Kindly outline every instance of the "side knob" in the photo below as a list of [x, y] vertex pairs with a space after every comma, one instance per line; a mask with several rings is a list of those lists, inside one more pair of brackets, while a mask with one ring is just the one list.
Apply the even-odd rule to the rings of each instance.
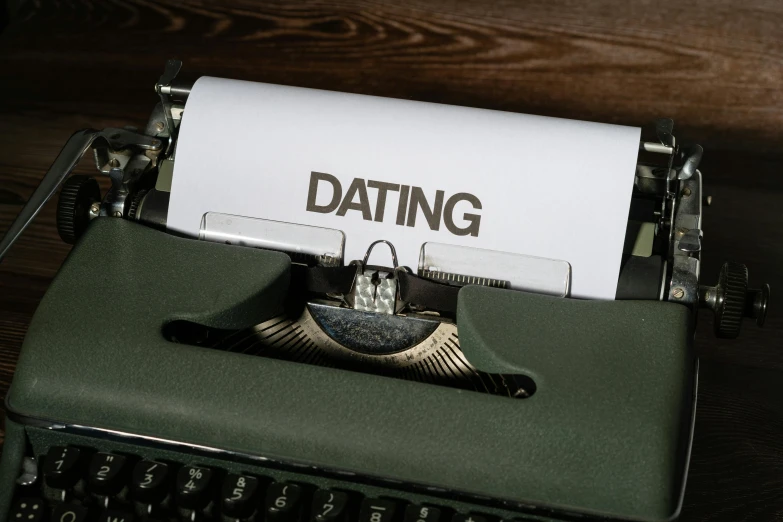
[[770, 292], [770, 288], [767, 283], [760, 289], [748, 289], [748, 269], [744, 264], [728, 262], [722, 266], [717, 285], [713, 287], [701, 286], [700, 291], [700, 305], [711, 309], [715, 315], [714, 327], [715, 335], [720, 338], [734, 339], [739, 335], [743, 317], [755, 318], [758, 326], [763, 326], [766, 316]]
[[87, 228], [90, 220], [89, 214], [91, 205], [101, 200], [100, 188], [96, 180], [92, 177], [80, 175], [74, 175], [66, 180], [59, 195], [56, 220], [58, 233], [63, 241], [69, 244], [74, 244]]
[[715, 312], [715, 333], [718, 338], [735, 338], [739, 335], [745, 308], [745, 302], [748, 285], [748, 271], [746, 265], [728, 262], [723, 265], [720, 273], [717, 287], [722, 291], [722, 298]]

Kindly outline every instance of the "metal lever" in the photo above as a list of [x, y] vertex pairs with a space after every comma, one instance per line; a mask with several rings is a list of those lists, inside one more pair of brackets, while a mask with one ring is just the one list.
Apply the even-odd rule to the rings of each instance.
[[171, 93], [172, 83], [182, 67], [182, 61], [174, 59], [169, 59], [166, 63], [163, 75], [159, 79], [155, 87], [156, 92], [160, 95], [161, 104], [166, 122], [166, 130], [168, 134], [168, 143], [165, 151], [168, 155], [170, 151], [174, 140], [175, 128], [171, 111], [172, 102]]
[[702, 158], [703, 152], [703, 148], [699, 145], [691, 145], [682, 149], [681, 154], [684, 161], [681, 169], [678, 175], [678, 179], [683, 180], [690, 179], [696, 171]]
[[5, 254], [40, 211], [44, 205], [54, 194], [78, 163], [82, 157], [97, 139], [104, 139], [111, 150], [121, 150], [132, 144], [144, 149], [153, 150], [159, 149], [161, 145], [160, 140], [123, 129], [108, 128], [101, 131], [90, 129], [78, 131], [71, 136], [40, 183], [0, 242], [0, 262], [4, 258]]
[[4, 258], [7, 251], [40, 211], [43, 206], [57, 190], [60, 185], [70, 173], [84, 154], [91, 146], [95, 139], [100, 135], [100, 131], [92, 129], [86, 129], [74, 133], [68, 141], [38, 186], [0, 242], [0, 261]]

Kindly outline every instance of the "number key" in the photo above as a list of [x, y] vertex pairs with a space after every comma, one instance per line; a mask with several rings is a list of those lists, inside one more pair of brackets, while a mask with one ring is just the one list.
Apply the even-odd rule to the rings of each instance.
[[278, 483], [274, 483], [268, 488], [266, 500], [266, 504], [267, 522], [295, 522], [299, 520], [302, 512], [300, 499], [301, 497], [301, 488], [295, 484]]
[[82, 452], [79, 448], [73, 447], [51, 446], [46, 456], [43, 468], [43, 472], [46, 483], [52, 488], [63, 489], [68, 489], [74, 486], [78, 482], [80, 473]]
[[385, 499], [364, 499], [360, 509], [359, 522], [393, 522], [395, 519], [397, 504], [393, 501]]
[[109, 496], [115, 495], [121, 491], [124, 485], [125, 480], [126, 457], [108, 453], [97, 453], [91, 458], [88, 474], [88, 479], [91, 490], [96, 493]]
[[429, 506], [412, 505], [408, 505], [405, 511], [403, 522], [440, 522], [441, 516], [441, 509]]
[[259, 492], [259, 481], [257, 478], [243, 475], [234, 474], [230, 474], [224, 479], [221, 500], [224, 514], [234, 518], [247, 518], [251, 516], [255, 510]]
[[74, 504], [58, 504], [56, 508], [53, 511], [51, 521], [54, 522], [85, 522], [88, 517], [88, 509], [80, 505]]
[[165, 498], [169, 489], [169, 466], [164, 463], [148, 460], [144, 460], [137, 463], [133, 470], [131, 486], [134, 498], [137, 501], [150, 504], [156, 504], [162, 502]]
[[318, 489], [313, 496], [312, 512], [315, 522], [340, 522], [345, 520], [347, 512], [348, 495], [343, 492]]
[[208, 468], [193, 466], [183, 466], [177, 474], [176, 489], [178, 504], [182, 507], [188, 509], [201, 509], [205, 507], [211, 499], [211, 482], [213, 471]]

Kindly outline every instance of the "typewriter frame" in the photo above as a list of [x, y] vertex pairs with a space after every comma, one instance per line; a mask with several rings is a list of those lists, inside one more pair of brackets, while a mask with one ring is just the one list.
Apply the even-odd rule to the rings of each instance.
[[[235, 439], [229, 451], [216, 450], [217, 445], [202, 443], [211, 437], [198, 432], [176, 437], [177, 430], [163, 425], [172, 436], [156, 436], [155, 415], [146, 418], [132, 405], [116, 402], [128, 416], [135, 411], [140, 421], [125, 419], [71, 402], [80, 383], [89, 383], [96, 398], [107, 391], [100, 375], [69, 364], [56, 349], [59, 335], [82, 362], [99, 361], [100, 353], [73, 332], [85, 321], [100, 331], [89, 341], [102, 346], [113, 333], [111, 326], [99, 327], [107, 309], [124, 318], [151, 304], [163, 282], [149, 277], [142, 269], [154, 270], [149, 261], [166, 251], [169, 263], [213, 254], [227, 266], [225, 277], [236, 286], [232, 273], [257, 271], [245, 284], [255, 290], [231, 295], [231, 303], [220, 301], [222, 289], [213, 287], [212, 309], [204, 311], [180, 288], [174, 294], [185, 303], [182, 310], [157, 310], [155, 332], [172, 317], [206, 321], [220, 327], [243, 328], [262, 321], [278, 306], [288, 282], [289, 259], [285, 255], [176, 238], [153, 228], [165, 228], [167, 200], [165, 170], [170, 173], [176, 153], [176, 132], [190, 88], [174, 82], [181, 63], [172, 60], [155, 88], [161, 98], [142, 134], [131, 129], [85, 130], [73, 135], [0, 245], [0, 258], [92, 145], [95, 149], [96, 167], [111, 178], [112, 186], [104, 198], [89, 205], [89, 219], [95, 221], [70, 256], [41, 305], [27, 337], [14, 384], [6, 400], [10, 421], [0, 480], [8, 486], [23, 466], [25, 449], [37, 430], [67, 436], [86, 433], [96, 437], [168, 444], [232, 457], [243, 455], [261, 463], [278, 462], [278, 456], [253, 449], [244, 439]], [[679, 151], [671, 134], [672, 120], [660, 120], [656, 127], [660, 143], [642, 142], [639, 148], [669, 159], [662, 175], [637, 171], [637, 189], [656, 198], [658, 239], [664, 246], [666, 262], [655, 277], [655, 300], [601, 302], [566, 300], [473, 286], [460, 289], [461, 330], [472, 362], [485, 371], [530, 373], [544, 385], [543, 394], [559, 378], [547, 357], [540, 355], [545, 371], [520, 361], [515, 351], [519, 337], [534, 336], [540, 348], [548, 345], [543, 333], [557, 339], [563, 323], [576, 311], [589, 315], [604, 326], [603, 334], [622, 332], [606, 349], [611, 365], [625, 371], [606, 375], [608, 386], [596, 388], [596, 393], [627, 388], [623, 401], [648, 400], [659, 404], [665, 450], [651, 453], [667, 460], [647, 489], [662, 488], [660, 498], [648, 498], [641, 508], [634, 492], [624, 490], [624, 499], [591, 504], [585, 490], [572, 506], [567, 498], [532, 498], [524, 492], [500, 494], [494, 501], [490, 491], [443, 487], [428, 479], [421, 484], [393, 477], [384, 487], [402, 482], [435, 494], [454, 490], [492, 511], [500, 516], [512, 516], [508, 510], [539, 520], [578, 518], [587, 515], [611, 519], [668, 520], [677, 516], [682, 502], [693, 427], [698, 368], [690, 347], [697, 309], [700, 305], [719, 310], [722, 287], [699, 286], [702, 197], [701, 173], [697, 170], [700, 148], [683, 151], [681, 165], [673, 166]], [[627, 379], [645, 377], [627, 365], [639, 363], [638, 357], [653, 357], [666, 371], [665, 400], [652, 389], [630, 390]], [[424, 384], [380, 382], [385, 389], [402, 391], [405, 386], [442, 399], [464, 400], [464, 391], [417, 388]], [[763, 323], [769, 290], [748, 291], [750, 307], [741, 311]], [[375, 480], [383, 473], [356, 472], [356, 460], [337, 467], [340, 475]], [[130, 335], [124, 350], [157, 342], [156, 338]], [[192, 347], [182, 347], [197, 351], [181, 352], [212, 366], [219, 360]], [[152, 284], [140, 294], [125, 284], [129, 276]], [[299, 463], [288, 454], [282, 460], [293, 466], [314, 467], [312, 453]], [[206, 266], [197, 259], [189, 269], [191, 284]], [[531, 313], [531, 325], [516, 324], [519, 309]], [[94, 282], [94, 274], [108, 270], [111, 279], [106, 284]], [[377, 384], [358, 374], [346, 379], [370, 387]], [[52, 392], [36, 390], [39, 377], [52, 383]], [[484, 327], [494, 322], [512, 327], [501, 333]], [[153, 371], [159, 355], [149, 352], [146, 370]], [[608, 316], [628, 322], [610, 330]], [[252, 364], [278, 369], [283, 360]], [[635, 463], [633, 454], [618, 450], [627, 463]], [[125, 361], [126, 353], [111, 354], [113, 361]], [[577, 445], [591, 442], [575, 437], [568, 440]], [[473, 457], [484, 450], [463, 447]], [[0, 510], [10, 495], [0, 493]], [[481, 314], [501, 302], [490, 317]], [[295, 372], [308, 376], [310, 371], [297, 366]], [[596, 348], [607, 342], [594, 339], [591, 345]], [[74, 298], [81, 300], [64, 314]], [[623, 427], [612, 417], [613, 429]], [[653, 327], [666, 323], [666, 332]], [[605, 434], [600, 425], [593, 434]]]

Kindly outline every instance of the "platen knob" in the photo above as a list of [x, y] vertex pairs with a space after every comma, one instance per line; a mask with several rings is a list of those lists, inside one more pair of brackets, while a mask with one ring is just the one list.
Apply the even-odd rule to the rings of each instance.
[[721, 298], [715, 311], [715, 321], [714, 325], [716, 337], [724, 338], [736, 338], [740, 331], [745, 308], [745, 301], [748, 284], [748, 271], [746, 265], [728, 262], [723, 264], [719, 277], [717, 288]]
[[755, 318], [758, 326], [763, 326], [766, 316], [770, 292], [770, 288], [768, 284], [759, 289], [748, 289], [748, 269], [744, 264], [728, 262], [722, 266], [717, 285], [713, 287], [700, 287], [700, 301], [702, 306], [713, 310], [715, 315], [714, 328], [716, 337], [731, 339], [736, 338], [740, 333], [743, 317]]
[[101, 196], [99, 185], [95, 179], [89, 176], [75, 175], [66, 180], [59, 195], [56, 220], [58, 233], [63, 241], [69, 244], [74, 244], [86, 229], [90, 219], [89, 214], [91, 205], [96, 202], [100, 202]]

